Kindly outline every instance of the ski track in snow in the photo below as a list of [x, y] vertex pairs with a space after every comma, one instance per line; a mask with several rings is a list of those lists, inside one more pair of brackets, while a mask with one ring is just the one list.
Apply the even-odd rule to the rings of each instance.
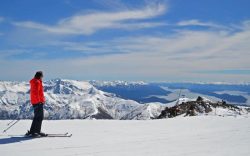
[[[203, 116], [197, 116], [195, 117], [179, 117], [170, 119], [139, 121], [98, 120], [46, 120], [43, 124], [43, 131], [49, 133], [61, 133], [68, 132], [74, 135], [70, 138], [39, 138], [31, 139], [17, 138], [9, 135], [19, 135], [25, 133], [31, 124], [31, 120], [22, 120], [6, 133], [0, 133], [0, 152], [1, 156], [44, 156], [48, 155], [59, 156], [143, 156], [204, 156], [245, 156], [250, 155], [250, 118], [241, 116], [233, 117]], [[0, 120], [0, 125], [1, 131], [7, 126], [8, 120]]]

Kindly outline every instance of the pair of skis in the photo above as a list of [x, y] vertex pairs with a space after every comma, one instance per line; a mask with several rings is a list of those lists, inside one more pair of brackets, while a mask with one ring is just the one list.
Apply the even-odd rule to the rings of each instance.
[[53, 137], [69, 137], [67, 138], [72, 137], [72, 134], [71, 134], [67, 132], [68, 133], [64, 133], [60, 134], [61, 133], [55, 134], [47, 134], [44, 136], [39, 135], [35, 136], [29, 135], [6, 135], [12, 137], [29, 138], [38, 138]]
[[[68, 133], [64, 133], [60, 134], [61, 133], [55, 134], [46, 134], [45, 136], [41, 136], [39, 135], [33, 138], [49, 137], [70, 137], [73, 135], [71, 134], [67, 132]], [[15, 120], [13, 120], [8, 123], [7, 126], [10, 126], [6, 128], [3, 132], [4, 134], [6, 132], [17, 123], [21, 120], [19, 119]], [[24, 136], [27, 137], [34, 137], [32, 136]]]

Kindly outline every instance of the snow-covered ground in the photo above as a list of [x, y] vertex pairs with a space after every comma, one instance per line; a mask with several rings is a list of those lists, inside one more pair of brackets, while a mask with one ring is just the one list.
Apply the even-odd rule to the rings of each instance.
[[[44, 121], [43, 128], [43, 132], [56, 133], [70, 132], [74, 135], [70, 138], [45, 138], [27, 139], [12, 135], [23, 134], [30, 127], [31, 120], [22, 120], [14, 127], [6, 133], [0, 133], [0, 156], [44, 156], [48, 155], [59, 156], [74, 156], [78, 155], [83, 156], [167, 156], [236, 156], [246, 156], [250, 155], [250, 118], [240, 116], [234, 117], [202, 116], [195, 117], [179, 117], [171, 119], [156, 120], [136, 121], [101, 120], [58, 120]], [[2, 131], [9, 121], [0, 120], [0, 127]]]

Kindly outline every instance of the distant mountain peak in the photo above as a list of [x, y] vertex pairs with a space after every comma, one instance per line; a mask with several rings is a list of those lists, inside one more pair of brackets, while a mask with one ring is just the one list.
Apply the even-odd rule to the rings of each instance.
[[93, 80], [88, 82], [90, 82], [90, 83], [94, 85], [102, 87], [100, 86], [120, 86], [118, 85], [122, 86], [137, 85], [145, 85], [149, 84], [143, 81], [122, 81], [118, 80], [114, 81], [101, 81]]

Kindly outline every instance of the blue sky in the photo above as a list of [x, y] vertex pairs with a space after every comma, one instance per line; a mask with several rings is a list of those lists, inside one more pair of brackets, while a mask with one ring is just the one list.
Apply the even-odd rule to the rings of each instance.
[[0, 80], [27, 80], [32, 77], [36, 70], [44, 70], [47, 79], [58, 78], [64, 78], [84, 80], [118, 80], [173, 81], [223, 81], [234, 82], [249, 81], [250, 75], [250, 13], [249, 9], [250, 1], [246, 0], [205, 0], [201, 1], [197, 0], [96, 0], [85, 1], [81, 0], [43, 0], [39, 1], [27, 0], [2, 0], [0, 7], [0, 73]]

